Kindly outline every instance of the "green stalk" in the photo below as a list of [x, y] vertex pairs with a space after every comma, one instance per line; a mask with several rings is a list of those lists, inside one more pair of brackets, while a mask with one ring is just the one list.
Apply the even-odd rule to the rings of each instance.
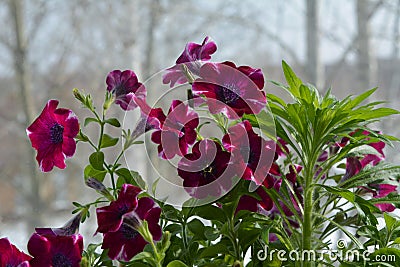
[[[305, 171], [304, 197], [304, 218], [302, 227], [302, 250], [304, 251], [308, 250], [309, 252], [312, 248], [313, 221], [313, 202], [314, 188], [313, 184], [314, 180], [314, 167], [316, 163], [319, 152], [314, 150], [310, 149], [311, 153], [305, 157], [310, 160], [306, 162]], [[305, 267], [309, 267], [313, 266], [312, 262], [304, 259], [302, 266]], [[314, 145], [313, 141], [311, 145]]]
[[[311, 250], [312, 225], [312, 221], [313, 197], [313, 188], [309, 186], [310, 184], [310, 177], [306, 177], [306, 186], [304, 198], [304, 219], [303, 223], [302, 240], [302, 249], [303, 251], [307, 250]], [[307, 261], [304, 261], [303, 264], [304, 267], [308, 267], [311, 266], [311, 262]]]

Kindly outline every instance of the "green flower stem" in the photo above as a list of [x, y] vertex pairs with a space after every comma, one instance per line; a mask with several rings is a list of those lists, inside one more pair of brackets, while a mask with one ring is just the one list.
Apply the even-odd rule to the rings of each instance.
[[[308, 250], [308, 251], [312, 249], [313, 220], [313, 205], [314, 187], [313, 182], [314, 184], [314, 174], [315, 176], [314, 170], [317, 160], [319, 153], [313, 149], [309, 149], [311, 153], [307, 154], [305, 158], [309, 159], [305, 164], [305, 173], [304, 196], [304, 216], [302, 228], [302, 251]], [[313, 266], [312, 262], [308, 261], [304, 261], [302, 267], [309, 267]], [[310, 147], [316, 147], [313, 142], [311, 142]]]
[[229, 224], [230, 232], [230, 238], [234, 248], [234, 251], [236, 259], [237, 260], [241, 261], [242, 260], [240, 248], [237, 237], [236, 232], [234, 229], [233, 219], [232, 221], [231, 219]]
[[104, 122], [105, 118], [105, 114], [103, 110], [102, 119], [98, 121], [100, 121], [100, 133], [98, 142], [98, 146], [97, 151], [100, 151], [101, 150], [101, 146], [104, 133], [104, 127], [105, 123]]
[[139, 227], [138, 225], [137, 231], [140, 233], [144, 240], [148, 242], [151, 246], [153, 250], [155, 267], [162, 267], [162, 265], [163, 257], [162, 252], [159, 252], [155, 244], [152, 236], [149, 230], [148, 226], [147, 221], [142, 221], [140, 225]]

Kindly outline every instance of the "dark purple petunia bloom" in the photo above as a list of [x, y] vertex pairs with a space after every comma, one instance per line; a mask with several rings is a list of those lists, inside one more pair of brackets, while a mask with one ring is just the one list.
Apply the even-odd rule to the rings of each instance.
[[158, 224], [161, 212], [161, 208], [155, 204], [155, 203], [151, 198], [143, 197], [138, 200], [137, 206], [135, 210], [125, 215], [123, 222], [117, 231], [112, 231], [105, 233], [102, 248], [104, 249], [108, 249], [108, 255], [111, 259], [115, 259], [124, 261], [128, 261], [133, 258], [136, 254], [141, 253], [147, 243], [137, 230], [137, 228], [141, 223], [141, 221], [147, 221], [149, 230], [152, 236], [153, 240], [161, 240], [162, 232], [160, 225]]
[[[386, 184], [370, 184], [369, 187], [360, 187], [361, 190], [362, 188], [362, 192], [371, 193], [372, 193], [373, 198], [377, 198], [377, 199], [386, 197], [388, 195], [393, 192], [397, 192], [397, 187], [396, 185]], [[391, 212], [395, 210], [396, 208], [393, 204], [389, 203], [377, 203], [379, 204], [374, 204], [383, 212]]]
[[133, 140], [134, 140], [146, 132], [153, 130], [160, 130], [166, 118], [165, 114], [161, 108], [151, 108], [147, 103], [145, 99], [138, 98], [134, 95], [134, 100], [137, 104], [141, 112], [141, 116], [134, 129], [131, 136]]
[[116, 98], [115, 103], [119, 105], [124, 110], [132, 110], [136, 108], [137, 104], [133, 100], [133, 96], [136, 96], [140, 98], [145, 98], [146, 94], [146, 90], [144, 85], [138, 81], [136, 74], [133, 71], [129, 70], [122, 71], [118, 70], [112, 70], [108, 75], [106, 79], [107, 89], [110, 92], [114, 94]]
[[141, 191], [141, 189], [135, 186], [128, 184], [124, 184], [122, 187], [120, 192], [116, 201], [112, 201], [110, 205], [100, 208], [96, 208], [97, 219], [98, 225], [97, 232], [103, 233], [114, 232], [118, 230], [121, 226], [124, 218], [129, 213], [135, 210], [137, 206], [137, 196]]
[[12, 244], [10, 242], [7, 238], [1, 238], [0, 241], [0, 266], [3, 267], [28, 267], [30, 266], [29, 262], [32, 258], [30, 256], [21, 251]]
[[[384, 184], [379, 184], [378, 187], [378, 192], [374, 194], [373, 198], [381, 198], [385, 197], [391, 193], [394, 192], [396, 192], [397, 188], [397, 186], [396, 185]], [[383, 212], [391, 212], [395, 210], [396, 208], [393, 204], [389, 203], [381, 203], [377, 204], [374, 204]]]
[[261, 214], [265, 214], [267, 210], [268, 211], [271, 210], [273, 206], [273, 201], [270, 197], [266, 192], [264, 187], [262, 186], [261, 186], [257, 188], [256, 193], [260, 199], [257, 199], [251, 196], [245, 195], [241, 196], [239, 200], [238, 205], [236, 209], [236, 213], [240, 211], [241, 210], [246, 210], [254, 212], [257, 212]]
[[290, 173], [286, 174], [286, 179], [287, 179], [293, 184], [295, 184], [297, 180], [297, 176], [301, 171], [304, 168], [300, 165], [294, 164], [289, 166], [289, 172]]
[[198, 142], [192, 147], [192, 153], [186, 155], [178, 162], [178, 174], [183, 180], [183, 185], [188, 193], [195, 198], [201, 199], [209, 196], [221, 196], [232, 184], [233, 177], [236, 175], [235, 170], [230, 165], [231, 154], [229, 152], [223, 151], [221, 145], [214, 141], [206, 139]]
[[273, 160], [275, 156], [274, 145], [270, 142], [268, 142], [255, 133], [250, 122], [246, 120], [229, 128], [228, 133], [221, 139], [226, 150], [232, 153], [232, 160], [237, 169], [236, 174], [241, 176], [244, 180], [250, 180], [254, 182], [258, 185], [261, 185], [269, 172]]
[[79, 123], [77, 118], [71, 110], [62, 108], [57, 108], [59, 102], [56, 100], [49, 100], [39, 117], [27, 128], [27, 134], [31, 141], [32, 145], [37, 151], [36, 161], [38, 161], [40, 168], [43, 172], [48, 172], [52, 170], [54, 166], [62, 169], [66, 168], [65, 159], [72, 156], [75, 152], [76, 148], [76, 144], [74, 137], [79, 133]]
[[188, 81], [183, 69], [183, 63], [193, 75], [198, 75], [202, 62], [200, 61], [207, 61], [211, 59], [211, 55], [218, 49], [216, 45], [208, 36], [203, 40], [202, 44], [193, 43], [191, 42], [186, 45], [185, 49], [176, 61], [176, 65], [166, 70], [166, 72], [163, 76], [163, 84], [170, 84], [170, 87], [172, 87], [176, 84], [182, 84], [188, 82]]
[[200, 96], [204, 96], [209, 109], [212, 114], [222, 113], [231, 119], [237, 119], [244, 114], [259, 114], [266, 104], [266, 97], [262, 89], [264, 85], [264, 78], [260, 69], [256, 69], [246, 66], [237, 67], [233, 62], [224, 62], [222, 63], [205, 63], [200, 70], [200, 78], [195, 80], [192, 86], [193, 93], [196, 97]]
[[28, 251], [34, 258], [30, 262], [32, 267], [80, 267], [80, 263], [82, 258], [83, 246], [83, 237], [78, 234], [68, 235], [42, 234], [34, 233], [31, 237], [28, 243]]
[[[369, 164], [374, 166], [384, 159], [385, 157], [383, 150], [385, 146], [385, 143], [381, 141], [377, 142], [367, 144], [374, 148], [379, 154], [368, 154], [361, 158], [359, 157], [349, 157], [347, 158], [345, 175], [343, 176], [342, 181], [344, 181], [359, 173], [363, 168]], [[346, 137], [342, 139], [339, 145], [342, 147], [346, 145], [350, 139]], [[361, 134], [366, 136], [370, 135], [370, 132], [363, 130]], [[350, 136], [355, 136], [353, 135], [359, 134], [360, 130], [358, 130], [351, 133], [350, 132]], [[365, 140], [370, 140], [367, 136]]]
[[68, 221], [64, 226], [57, 228], [35, 228], [36, 233], [40, 235], [45, 235], [66, 236], [70, 236], [78, 233], [81, 217], [82, 217], [80, 212], [78, 214]]
[[160, 157], [166, 159], [170, 159], [177, 155], [182, 156], [187, 154], [189, 147], [195, 143], [197, 136], [196, 129], [199, 123], [199, 119], [198, 114], [189, 108], [189, 106], [184, 104], [178, 100], [174, 100], [172, 103], [167, 116], [160, 130], [156, 131], [152, 134], [151, 140], [158, 145], [158, 152]]
[[161, 228], [158, 224], [161, 210], [154, 202], [151, 198], [143, 197], [138, 200], [137, 197], [141, 190], [140, 188], [129, 184], [124, 184], [117, 199], [108, 206], [96, 209], [98, 225], [97, 232], [104, 233], [103, 249], [109, 249], [108, 256], [113, 259], [128, 261], [134, 256], [143, 250], [144, 247], [147, 243], [137, 230], [143, 220], [147, 221], [150, 233], [152, 234], [154, 240], [158, 240], [162, 237]]

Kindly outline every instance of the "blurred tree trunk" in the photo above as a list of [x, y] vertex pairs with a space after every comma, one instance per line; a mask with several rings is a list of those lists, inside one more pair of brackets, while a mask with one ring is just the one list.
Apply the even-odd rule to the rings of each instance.
[[[21, 0], [9, 0], [9, 7], [15, 34], [15, 43], [13, 51], [15, 79], [17, 85], [20, 92], [22, 105], [25, 118], [25, 125], [26, 127], [33, 122], [33, 117], [36, 113], [32, 96], [29, 64], [27, 59], [28, 55], [28, 45], [24, 25], [24, 2]], [[30, 207], [27, 215], [28, 231], [32, 231], [36, 227], [41, 224], [41, 209], [40, 176], [38, 173], [35, 158], [35, 151], [31, 147], [29, 142], [27, 140], [26, 145], [28, 160], [28, 166], [27, 170], [30, 177], [29, 187], [29, 194], [26, 198], [26, 202]]]
[[357, 18], [358, 35], [357, 46], [357, 70], [358, 90], [366, 90], [370, 88], [373, 79], [374, 67], [370, 46], [371, 46], [370, 42], [371, 38], [370, 33], [370, 21], [369, 17], [370, 9], [370, 0], [357, 0], [356, 6]]
[[319, 1], [317, 0], [306, 0], [306, 31], [307, 37], [306, 42], [306, 56], [307, 54], [306, 63], [306, 71], [308, 76], [309, 82], [313, 84], [318, 88], [322, 90], [321, 86], [323, 86], [323, 74], [324, 72], [323, 67], [320, 61], [319, 48], [319, 17], [318, 19]]
[[[155, 73], [153, 73], [155, 65], [154, 58], [154, 43], [155, 31], [158, 25], [160, 14], [160, 0], [152, 0], [147, 2], [148, 10], [148, 24], [146, 30], [144, 34], [145, 38], [144, 41], [144, 50], [143, 52], [144, 58], [142, 58], [142, 76], [144, 80], [146, 80], [151, 77]], [[147, 146], [146, 151], [148, 155], [150, 160], [145, 159], [147, 180], [153, 178], [156, 174], [153, 169], [153, 163], [157, 163], [157, 151], [154, 146]], [[147, 99], [150, 105], [156, 101], [156, 95], [154, 92], [150, 92]]]
[[400, 76], [396, 74], [398, 70], [395, 67], [398, 61], [400, 44], [400, 0], [398, 0], [397, 3], [394, 23], [393, 28], [393, 38], [392, 45], [393, 43], [392, 52], [392, 56], [391, 54], [393, 72], [391, 81], [387, 97], [387, 100], [395, 99], [399, 92], [400, 86]]

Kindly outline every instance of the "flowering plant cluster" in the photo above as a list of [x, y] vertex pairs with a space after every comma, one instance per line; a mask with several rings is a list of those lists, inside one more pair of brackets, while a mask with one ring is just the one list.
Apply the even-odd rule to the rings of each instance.
[[[73, 95], [92, 115], [81, 122], [70, 109], [58, 108], [58, 100], [49, 100], [40, 115], [27, 129], [27, 134], [37, 154], [36, 159], [42, 172], [66, 168], [66, 159], [73, 156], [78, 142], [94, 149], [83, 172], [85, 184], [99, 194], [99, 198], [88, 204], [75, 203], [74, 217], [61, 228], [36, 228], [27, 245], [29, 255], [18, 249], [5, 238], [0, 238], [0, 267], [122, 266], [149, 267], [222, 266], [369, 266], [365, 259], [354, 260], [325, 257], [294, 259], [283, 259], [275, 255], [260, 257], [260, 251], [266, 248], [284, 251], [319, 251], [334, 246], [332, 235], [339, 233], [347, 238], [350, 246], [339, 249], [363, 251], [374, 248], [373, 255], [392, 254], [400, 262], [400, 220], [391, 213], [400, 205], [400, 198], [397, 193], [400, 167], [385, 162], [384, 147], [397, 139], [370, 128], [372, 123], [386, 116], [397, 114], [395, 110], [378, 106], [381, 102], [363, 103], [376, 89], [369, 90], [358, 96], [338, 100], [329, 91], [323, 96], [313, 86], [303, 83], [286, 63], [282, 64], [287, 85], [271, 82], [286, 92], [292, 100], [288, 103], [275, 95], [266, 93], [264, 73], [259, 69], [248, 66], [238, 66], [232, 62], [210, 62], [218, 46], [207, 36], [201, 44], [188, 43], [174, 66], [164, 71], [160, 82], [188, 97], [171, 100], [168, 112], [149, 104], [146, 85], [140, 82], [133, 70], [113, 70], [106, 77], [105, 99], [99, 109], [90, 95], [74, 88]], [[176, 188], [166, 192], [167, 198], [156, 197], [162, 179], [145, 179], [135, 170], [129, 168], [129, 158], [124, 156], [134, 147], [144, 144], [139, 138], [149, 132], [151, 144], [157, 147], [158, 158], [170, 162], [179, 181], [175, 183]], [[97, 223], [95, 234], [103, 236], [100, 244], [84, 244], [84, 238], [79, 232], [79, 225], [86, 220], [95, 208]], [[122, 130], [120, 136], [111, 135], [113, 129], [122, 127], [120, 120], [109, 116], [109, 111], [112, 107], [127, 112], [139, 112], [140, 116], [136, 124], [128, 120], [128, 128]], [[99, 135], [93, 138], [85, 129], [88, 124], [98, 124]], [[174, 200], [180, 194], [185, 198], [178, 206]], [[386, 266], [397, 266], [395, 262], [382, 262]], [[207, 124], [213, 124], [212, 131], [207, 130]], [[383, 218], [383, 223], [378, 224], [378, 218]]]

